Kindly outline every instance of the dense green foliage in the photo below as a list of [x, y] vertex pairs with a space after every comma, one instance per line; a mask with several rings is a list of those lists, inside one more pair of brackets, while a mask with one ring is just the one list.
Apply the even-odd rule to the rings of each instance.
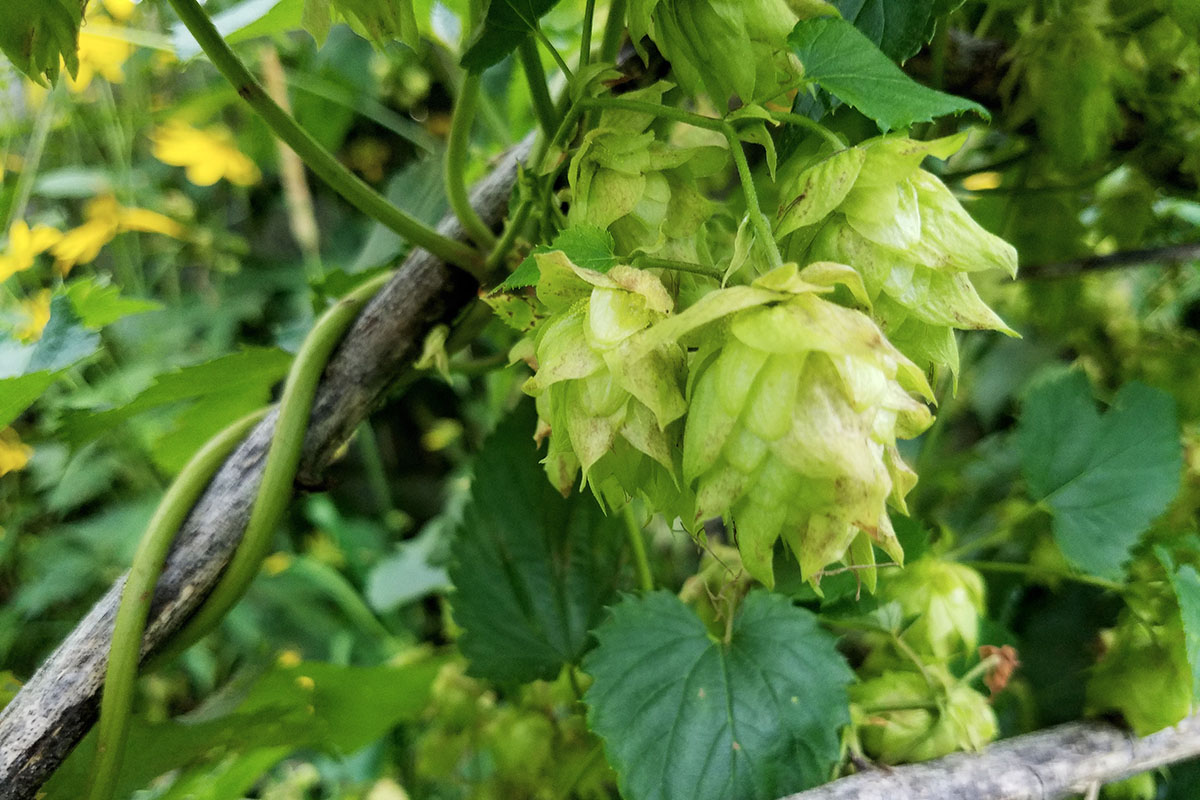
[[[877, 763], [926, 760], [1087, 715], [1117, 718], [1141, 735], [1173, 724], [1200, 704], [1200, 408], [1194, 387], [1200, 359], [1200, 18], [1187, 0], [626, 0], [280, 0], [135, 2], [34, 0], [0, 17], [0, 521], [0, 703], [5, 703], [132, 559], [138, 539], [170, 482], [215, 433], [279, 396], [282, 380], [323, 364], [313, 321], [398, 263], [415, 241], [479, 278], [491, 319], [430, 330], [420, 362], [356, 433], [326, 477], [266, 526], [272, 553], [218, 630], [138, 680], [115, 795], [172, 798], [775, 798]], [[467, 206], [465, 187], [529, 133], [535, 140], [502, 224], [490, 227]], [[1111, 787], [1111, 797], [1188, 797], [1198, 768], [1190, 763]], [[45, 785], [49, 799], [84, 796], [97, 748], [93, 732]], [[471, 242], [453, 243], [430, 229], [445, 212], [458, 215]], [[281, 513], [292, 479], [288, 472], [263, 493]]]

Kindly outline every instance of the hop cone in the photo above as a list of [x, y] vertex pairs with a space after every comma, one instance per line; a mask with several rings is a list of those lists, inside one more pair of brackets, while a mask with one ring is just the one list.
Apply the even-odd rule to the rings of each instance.
[[552, 483], [565, 495], [569, 493], [579, 472], [602, 500], [608, 491], [618, 488], [628, 495], [641, 491], [660, 503], [668, 503], [674, 493], [674, 443], [667, 427], [686, 411], [681, 390], [684, 366], [682, 351], [673, 343], [639, 349], [639, 334], [672, 311], [672, 302], [660, 280], [650, 273], [619, 265], [604, 274], [573, 265], [562, 251], [536, 255], [541, 274], [537, 295], [550, 311], [550, 317], [537, 328], [535, 343], [537, 371], [523, 388], [536, 397], [539, 417], [549, 430], [549, 446], [545, 467]]
[[788, 52], [786, 38], [799, 19], [792, 6], [812, 6], [808, 14], [829, 12], [829, 7], [823, 4], [803, 3], [790, 4], [787, 0], [633, 0], [629, 18], [631, 38], [637, 48], [643, 36], [649, 36], [671, 64], [674, 76], [689, 94], [707, 93], [716, 105], [723, 108], [734, 95], [746, 104], [768, 100], [795, 84], [802, 71], [798, 60]]
[[828, 260], [852, 265], [862, 276], [876, 318], [898, 348], [923, 368], [943, 366], [956, 373], [959, 360], [954, 329], [990, 329], [1014, 333], [978, 296], [969, 274], [994, 269], [1015, 276], [1017, 259], [1013, 247], [976, 224], [940, 179], [919, 167], [926, 154], [946, 158], [961, 146], [961, 136], [924, 143], [894, 136], [874, 139], [822, 158], [786, 182], [778, 236], [795, 233], [788, 245], [790, 255], [802, 254], [806, 260]]
[[862, 290], [851, 269], [841, 265], [815, 264], [798, 273], [794, 265], [785, 265], [748, 286], [715, 291], [676, 319], [695, 317], [708, 321], [723, 317], [720, 328], [710, 327], [695, 362], [682, 465], [685, 480], [696, 488], [696, 521], [727, 514], [732, 518], [746, 571], [769, 586], [773, 584], [772, 546], [781, 536], [798, 558], [804, 578], [814, 578], [828, 564], [843, 559], [860, 564], [873, 564], [872, 542], [900, 561], [902, 553], [885, 508], [889, 500], [900, 509], [916, 478], [895, 449], [896, 438], [917, 436], [932, 420], [928, 408], [909, 393], [931, 394], [922, 372], [889, 343], [875, 323], [863, 313], [831, 303], [820, 295], [831, 281], [849, 281], [859, 294]]

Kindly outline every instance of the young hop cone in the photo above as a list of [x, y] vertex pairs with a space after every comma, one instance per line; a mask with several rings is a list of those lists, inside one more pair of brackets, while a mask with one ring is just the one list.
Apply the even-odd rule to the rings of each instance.
[[[897, 453], [895, 439], [917, 436], [933, 421], [928, 406], [915, 396], [931, 399], [931, 390], [921, 370], [892, 346], [869, 316], [821, 297], [840, 282], [861, 298], [864, 290], [855, 270], [840, 264], [817, 263], [800, 270], [793, 263], [777, 268], [751, 285], [716, 290], [656, 330], [657, 336], [677, 336], [701, 329], [694, 336], [699, 348], [692, 365], [682, 463], [684, 481], [696, 491], [694, 521], [724, 516], [732, 521], [745, 568], [750, 575], [769, 586], [773, 585], [772, 559], [775, 542], [782, 537], [799, 560], [803, 577], [818, 582], [822, 568], [839, 560], [866, 566], [874, 564], [873, 543], [900, 562], [904, 556], [887, 514], [888, 501], [900, 510], [916, 478]], [[862, 572], [871, 589], [874, 585], [873, 569]]]
[[619, 488], [627, 497], [642, 491], [654, 501], [670, 504], [676, 492], [674, 454], [678, 448], [668, 427], [687, 410], [682, 393], [684, 366], [683, 351], [673, 342], [645, 348], [639, 346], [641, 334], [671, 311], [674, 304], [660, 280], [651, 273], [625, 266], [616, 266], [604, 274], [574, 265], [561, 250], [535, 255], [541, 273], [536, 293], [551, 314], [535, 331], [536, 373], [524, 386], [526, 392], [536, 397], [540, 421], [549, 431], [549, 449], [544, 463], [551, 482], [565, 495], [570, 492], [579, 471], [600, 499], [620, 500], [608, 493]]
[[878, 595], [881, 602], [897, 601], [905, 617], [916, 616], [917, 620], [905, 629], [904, 638], [917, 652], [944, 661], [957, 653], [973, 651], [978, 639], [979, 618], [985, 611], [985, 584], [979, 573], [972, 568], [952, 562], [926, 557], [911, 563], [902, 570], [893, 571], [881, 584]]
[[851, 700], [857, 706], [858, 734], [864, 750], [871, 757], [885, 764], [931, 760], [961, 750], [978, 750], [996, 737], [998, 726], [995, 714], [986, 697], [968, 686], [958, 684], [945, 674], [937, 675], [942, 686], [930, 682], [921, 673], [909, 671], [888, 671], [879, 676], [850, 687]]
[[1014, 247], [980, 227], [939, 179], [919, 166], [927, 154], [943, 159], [960, 149], [966, 134], [923, 143], [898, 136], [877, 137], [850, 148], [823, 155], [784, 181], [777, 236], [793, 234], [788, 244], [788, 255], [853, 265], [862, 276], [876, 318], [896, 347], [923, 368], [942, 366], [956, 374], [959, 361], [954, 329], [996, 330], [1016, 335], [980, 298], [970, 279], [970, 274], [995, 269], [1015, 277], [1018, 259]]

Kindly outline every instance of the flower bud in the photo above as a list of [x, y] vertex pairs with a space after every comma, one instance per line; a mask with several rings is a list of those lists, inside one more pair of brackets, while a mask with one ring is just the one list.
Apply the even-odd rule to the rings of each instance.
[[1173, 725], [1190, 713], [1193, 701], [1191, 671], [1188, 664], [1182, 627], [1178, 619], [1167, 625], [1148, 627], [1140, 621], [1125, 619], [1111, 632], [1109, 649], [1095, 669], [1087, 686], [1087, 708], [1090, 713], [1119, 712], [1137, 735], [1143, 736]]

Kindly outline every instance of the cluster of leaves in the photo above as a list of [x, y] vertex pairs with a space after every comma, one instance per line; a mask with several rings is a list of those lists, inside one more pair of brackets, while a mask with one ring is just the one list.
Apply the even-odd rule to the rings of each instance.
[[[1192, 266], [1010, 284], [1020, 251], [1024, 264], [1195, 239], [1200, 30], [1189, 4], [1092, 0], [1088, 3], [632, 0], [613, 29], [628, 32], [634, 66], [600, 60], [578, 21], [605, 22], [608, 5], [572, 0], [371, 3], [351, 0], [209, 3], [218, 29], [268, 76], [283, 61], [293, 114], [317, 140], [413, 217], [432, 224], [445, 208], [440, 158], [463, 68], [483, 81], [467, 174], [549, 117], [544, 160], [529, 165], [514, 196], [515, 270], [484, 294], [499, 316], [464, 354], [444, 352], [444, 330], [426, 348], [441, 374], [419, 377], [360, 430], [325, 491], [298, 505], [252, 592], [210, 640], [143, 682], [121, 794], [149, 786], [164, 797], [490, 797], [773, 798], [823, 782], [863, 763], [920, 761], [1087, 714], [1119, 715], [1139, 734], [1173, 724], [1200, 701], [1200, 537], [1195, 526], [1199, 282]], [[151, 3], [91, 2], [82, 32], [77, 5], [41, 0], [32, 15], [0, 20], [0, 49], [35, 82], [72, 76], [49, 93], [13, 78], [0, 134], [0, 216], [5, 225], [0, 379], [0, 701], [5, 701], [122, 568], [162, 486], [213, 431], [269, 399], [314, 311], [404, 254], [407, 244], [318, 185], [301, 185], [232, 87], [213, 88], [206, 64], [167, 65], [147, 44], [190, 60], [199, 45]], [[1011, 53], [989, 85], [957, 83], [956, 54], [993, 41]], [[1194, 766], [1110, 788], [1112, 797], [1186, 796]], [[46, 786], [49, 797], [80, 796], [94, 745], [85, 742]], [[539, 106], [545, 70], [561, 72], [562, 103]]]

